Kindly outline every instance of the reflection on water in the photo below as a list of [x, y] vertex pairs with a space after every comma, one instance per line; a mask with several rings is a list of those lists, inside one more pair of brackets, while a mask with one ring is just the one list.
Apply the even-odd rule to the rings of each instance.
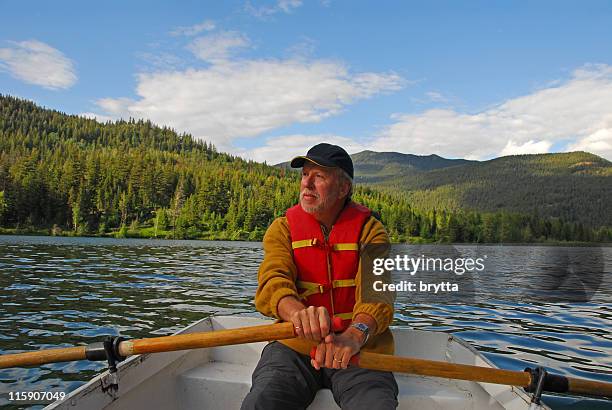
[[[131, 338], [170, 334], [205, 316], [242, 314], [256, 315], [252, 301], [256, 289], [258, 265], [263, 255], [259, 243], [227, 242], [125, 240], [85, 238], [0, 237], [0, 353], [75, 345], [97, 341], [106, 335], [120, 335]], [[612, 293], [610, 285], [612, 248], [592, 248], [510, 247], [451, 247], [421, 246], [401, 249], [415, 253], [473, 255], [488, 254], [487, 272], [472, 278], [476, 299], [462, 299], [461, 303], [443, 304], [440, 299], [417, 300], [413, 294], [401, 293], [397, 297], [395, 325], [456, 333], [473, 344], [501, 367], [519, 369], [537, 364], [571, 376], [608, 381], [612, 381]], [[6, 405], [8, 391], [70, 391], [81, 385], [104, 367], [101, 363], [79, 362], [51, 364], [29, 369], [8, 369], [0, 371], [0, 405]], [[552, 303], [524, 293], [524, 282], [535, 278], [557, 277], [560, 266], [582, 266], [580, 251], [592, 259], [592, 266], [600, 266], [603, 273], [596, 292], [589, 290], [589, 301], [585, 303]], [[534, 290], [546, 290], [545, 281], [539, 280]], [[585, 289], [594, 289], [592, 280], [586, 284]]]

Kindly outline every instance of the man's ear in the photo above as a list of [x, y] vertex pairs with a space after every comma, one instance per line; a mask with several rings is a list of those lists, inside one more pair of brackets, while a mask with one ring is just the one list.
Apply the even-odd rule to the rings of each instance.
[[350, 183], [344, 180], [343, 180], [341, 184], [341, 196], [344, 198], [349, 194], [351, 186]]

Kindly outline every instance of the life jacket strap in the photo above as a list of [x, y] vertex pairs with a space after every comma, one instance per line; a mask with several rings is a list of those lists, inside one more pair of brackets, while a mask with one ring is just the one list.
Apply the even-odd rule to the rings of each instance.
[[[305, 299], [309, 296], [315, 294], [321, 294], [327, 292], [329, 289], [329, 285], [326, 285], [318, 283], [298, 280], [295, 285], [299, 288], [306, 290], [298, 295], [300, 299]], [[332, 281], [332, 288], [351, 287], [357, 286], [354, 279], [342, 279]]]
[[317, 283], [298, 280], [295, 285], [299, 288], [306, 290], [298, 295], [300, 299], [305, 299], [309, 296], [315, 294], [321, 294], [327, 291], [326, 286], [322, 284]]

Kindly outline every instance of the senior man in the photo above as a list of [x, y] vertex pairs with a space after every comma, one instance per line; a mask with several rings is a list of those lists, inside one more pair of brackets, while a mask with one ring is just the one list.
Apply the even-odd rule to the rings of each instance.
[[[270, 225], [263, 239], [264, 255], [258, 274], [258, 288], [255, 298], [256, 307], [262, 314], [293, 323], [298, 337], [318, 342], [314, 359], [296, 352], [282, 343], [272, 342], [265, 347], [252, 379], [252, 388], [243, 402], [242, 409], [304, 409], [310, 405], [319, 389], [330, 388], [336, 403], [344, 409], [393, 409], [397, 407], [398, 387], [392, 373], [369, 370], [348, 366], [349, 359], [363, 349], [393, 354], [393, 341], [388, 328], [393, 316], [393, 303], [365, 301], [362, 297], [360, 251], [365, 244], [389, 244], [388, 236], [381, 222], [373, 216], [369, 209], [351, 201], [353, 172], [352, 160], [345, 150], [338, 146], [322, 143], [311, 148], [306, 155], [294, 158], [290, 163], [293, 168], [302, 167], [299, 204], [287, 210], [286, 216], [278, 218]], [[342, 319], [343, 328], [336, 332], [331, 329], [331, 320], [334, 316]]]

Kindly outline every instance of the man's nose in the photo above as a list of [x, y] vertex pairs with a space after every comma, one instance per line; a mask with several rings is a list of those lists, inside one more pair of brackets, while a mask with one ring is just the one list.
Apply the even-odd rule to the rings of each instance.
[[303, 187], [307, 187], [309, 188], [313, 186], [314, 177], [307, 175], [303, 175], [302, 178], [301, 183]]

